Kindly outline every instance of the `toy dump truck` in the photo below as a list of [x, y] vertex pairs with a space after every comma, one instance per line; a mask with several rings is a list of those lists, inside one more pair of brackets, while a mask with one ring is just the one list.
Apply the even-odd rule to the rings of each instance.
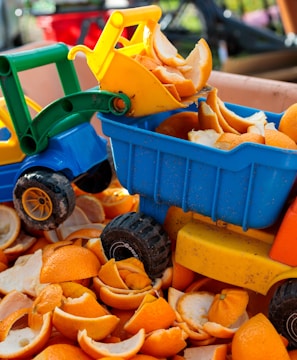
[[[104, 134], [110, 137], [116, 172], [121, 183], [132, 193], [140, 194], [140, 212], [124, 214], [116, 218], [105, 227], [101, 238], [107, 257], [119, 259], [131, 256], [141, 258], [150, 276], [160, 276], [170, 262], [170, 242], [164, 233], [162, 225], [167, 226], [174, 225], [175, 234], [170, 236], [176, 243], [175, 256], [177, 262], [198, 273], [234, 286], [240, 286], [265, 295], [272, 289], [277, 288], [272, 297], [269, 310], [269, 317], [280, 333], [289, 339], [291, 345], [297, 347], [297, 270], [296, 231], [286, 231], [287, 224], [292, 223], [292, 217], [296, 212], [296, 200], [289, 206], [296, 195], [294, 189], [297, 167], [297, 152], [259, 144], [244, 143], [230, 151], [224, 151], [154, 132], [156, 127], [164, 120], [176, 112], [188, 110], [197, 112], [197, 103], [187, 106], [172, 99], [160, 82], [153, 80], [149, 71], [134, 60], [134, 55], [146, 49], [143, 38], [147, 36], [152, 21], [158, 21], [161, 12], [154, 6], [144, 8], [121, 10], [113, 12], [93, 51], [81, 45], [71, 49], [70, 58], [74, 58], [77, 51], [85, 52], [90, 67], [103, 89], [119, 93], [126, 93], [131, 100], [131, 107], [126, 116], [98, 113]], [[123, 26], [138, 26], [131, 40], [122, 42], [122, 47], [116, 47]], [[235, 113], [245, 117], [251, 115], [256, 109], [227, 104]], [[282, 114], [266, 112], [267, 120], [278, 126]]]
[[[73, 63], [67, 59], [69, 48], [64, 44], [60, 43], [30, 51], [0, 55], [0, 77], [1, 89], [4, 96], [0, 102], [0, 202], [14, 201], [14, 205], [20, 216], [28, 226], [39, 229], [47, 230], [55, 228], [67, 218], [74, 209], [75, 197], [71, 183], [73, 182], [80, 188], [89, 192], [100, 192], [109, 185], [112, 174], [111, 168], [107, 155], [107, 141], [96, 133], [90, 121], [95, 111], [102, 110], [124, 113], [129, 100], [125, 95], [115, 95], [93, 89], [82, 92]], [[18, 74], [19, 72], [46, 65], [51, 63], [55, 64], [61, 81], [65, 96], [42, 108], [31, 99], [25, 97]], [[121, 100], [121, 107], [117, 107], [117, 100]]]

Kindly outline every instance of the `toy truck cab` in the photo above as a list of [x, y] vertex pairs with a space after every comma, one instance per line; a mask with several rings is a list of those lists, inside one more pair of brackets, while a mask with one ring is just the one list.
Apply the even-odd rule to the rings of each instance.
[[[0, 56], [1, 89], [4, 96], [0, 102], [0, 201], [13, 201], [15, 207], [23, 221], [31, 227], [47, 230], [55, 228], [67, 218], [73, 210], [75, 205], [75, 199], [72, 182], [82, 189], [89, 192], [100, 192], [108, 186], [112, 175], [111, 167], [107, 157], [107, 141], [98, 135], [90, 122], [92, 115], [100, 109], [117, 112], [125, 111], [125, 106], [121, 109], [116, 107], [116, 100], [122, 97], [94, 89], [82, 92], [77, 77], [73, 63], [67, 59], [68, 47], [63, 44], [56, 44], [39, 49], [4, 55]], [[55, 63], [65, 95], [41, 109], [34, 101], [25, 97], [18, 76], [18, 72], [45, 65]], [[124, 105], [126, 100], [124, 95], [121, 103]]]

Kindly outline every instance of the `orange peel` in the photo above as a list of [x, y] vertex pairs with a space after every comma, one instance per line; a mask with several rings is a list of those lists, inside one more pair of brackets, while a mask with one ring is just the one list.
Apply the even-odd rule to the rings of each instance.
[[7, 295], [10, 291], [15, 290], [22, 292], [35, 298], [41, 286], [40, 281], [40, 272], [42, 264], [42, 250], [37, 250], [34, 254], [24, 255], [20, 256], [15, 262], [13, 266], [4, 271], [0, 272], [0, 292]]
[[51, 334], [52, 327], [51, 322], [51, 313], [46, 313], [43, 317], [43, 322], [41, 327], [38, 331], [34, 330], [27, 326], [22, 328], [15, 329], [11, 329], [4, 341], [0, 342], [0, 358], [7, 359], [29, 358], [33, 355], [41, 351], [49, 339]]
[[141, 348], [144, 342], [145, 338], [145, 334], [144, 329], [140, 329], [137, 333], [129, 338], [119, 342], [115, 343], [109, 343], [99, 342], [95, 341], [92, 337], [88, 336], [86, 330], [79, 331], [77, 339], [80, 346], [84, 351], [95, 359], [100, 358], [106, 356], [110, 357], [114, 356], [121, 357], [127, 359], [137, 354]]
[[9, 206], [4, 205], [0, 205], [0, 216], [1, 220], [0, 235], [0, 249], [4, 249], [11, 245], [17, 238], [21, 229], [21, 221], [15, 209]]
[[203, 330], [213, 337], [218, 338], [225, 339], [232, 338], [241, 325], [246, 322], [249, 318], [247, 312], [244, 312], [237, 320], [235, 323], [228, 327], [227, 327], [215, 322], [208, 321], [203, 324]]
[[180, 328], [176, 326], [174, 326], [167, 329], [159, 329], [155, 330], [147, 335], [145, 339], [144, 343], [140, 351], [142, 353], [153, 356], [159, 358], [168, 358], [173, 356], [177, 354], [184, 349], [187, 345], [186, 339], [188, 338], [187, 334]]
[[53, 344], [48, 346], [43, 350], [36, 356], [32, 359], [35, 360], [67, 360], [71, 359], [84, 360], [91, 360], [93, 359], [84, 352], [77, 346], [71, 344], [59, 343], [57, 344]]
[[176, 315], [174, 309], [170, 305], [165, 298], [161, 297], [158, 298], [151, 294], [146, 294], [141, 303], [137, 309], [134, 314], [126, 323], [124, 329], [128, 332], [132, 334], [137, 333], [142, 327], [146, 333], [159, 329], [165, 329], [169, 327], [173, 324], [176, 319]]
[[64, 311], [60, 308], [56, 307], [53, 313], [52, 322], [56, 329], [62, 334], [68, 338], [73, 340], [77, 339], [77, 335], [79, 330], [86, 330], [87, 334], [95, 340], [101, 340], [108, 336], [116, 327], [119, 321], [119, 318], [115, 316], [110, 314], [97, 317], [93, 318], [78, 316], [70, 314]]
[[101, 203], [95, 196], [86, 194], [83, 194], [76, 197], [76, 206], [78, 206], [86, 215], [92, 224], [93, 223], [103, 223], [105, 220], [105, 214], [104, 209]]
[[229, 327], [237, 321], [240, 317], [246, 310], [249, 300], [249, 296], [247, 291], [243, 289], [237, 288], [224, 288], [220, 293], [216, 294], [210, 307], [208, 313], [208, 320], [211, 322], [215, 322], [225, 327]]
[[101, 267], [98, 273], [98, 278], [105, 284], [112, 287], [122, 289], [128, 289], [128, 287], [121, 277], [118, 268], [116, 264], [116, 259], [112, 258], [103, 265]]
[[73, 298], [69, 298], [69, 297], [64, 300], [62, 305], [60, 306], [62, 310], [70, 314], [83, 317], [88, 317], [93, 318], [109, 314], [106, 308], [97, 301], [97, 299], [88, 292], [86, 292], [79, 297]]
[[190, 360], [202, 359], [217, 360], [225, 360], [228, 352], [228, 345], [226, 344], [214, 344], [212, 345], [201, 346], [195, 347], [190, 347], [186, 349], [185, 349], [184, 353], [185, 359]]
[[[161, 288], [162, 284], [162, 279], [156, 279], [155, 284], [147, 290], [134, 290], [135, 292], [132, 290], [126, 293], [121, 293], [112, 291], [111, 289], [105, 286], [100, 286], [98, 295], [102, 302], [109, 306], [119, 309], [128, 310], [134, 310], [138, 308], [146, 294], [158, 294]], [[93, 283], [96, 284], [96, 278], [94, 278]], [[98, 284], [98, 277], [97, 282]]]
[[57, 247], [50, 256], [43, 260], [43, 262], [40, 273], [40, 279], [41, 283], [52, 283], [84, 279], [93, 277], [97, 275], [101, 265], [95, 254], [90, 250], [82, 246], [70, 245]]
[[208, 311], [214, 298], [214, 294], [206, 291], [200, 291], [198, 292], [186, 293], [181, 296], [178, 300], [176, 306], [177, 310], [182, 318], [189, 326], [191, 328], [197, 331], [203, 329], [203, 325], [207, 320]]

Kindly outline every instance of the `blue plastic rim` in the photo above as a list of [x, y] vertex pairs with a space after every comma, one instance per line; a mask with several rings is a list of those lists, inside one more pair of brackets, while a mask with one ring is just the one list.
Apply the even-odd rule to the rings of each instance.
[[[259, 144], [245, 143], [230, 151], [221, 150], [156, 133], [155, 128], [174, 112], [170, 111], [139, 118], [117, 117], [110, 114], [98, 114], [104, 134], [110, 138], [117, 175], [122, 185], [126, 187], [130, 193], [138, 193], [141, 197], [140, 207], [142, 211], [152, 216], [162, 223], [164, 219], [169, 206], [174, 205], [180, 207], [185, 211], [191, 210], [210, 217], [215, 221], [220, 220], [240, 226], [245, 230], [252, 228], [266, 228], [274, 224], [282, 212], [296, 178], [297, 164], [297, 152]], [[242, 116], [248, 116], [259, 110], [240, 106], [229, 104], [233, 111]], [[273, 122], [278, 126], [282, 114], [266, 113], [269, 122]], [[196, 105], [192, 105], [188, 108], [180, 111], [197, 111]]]

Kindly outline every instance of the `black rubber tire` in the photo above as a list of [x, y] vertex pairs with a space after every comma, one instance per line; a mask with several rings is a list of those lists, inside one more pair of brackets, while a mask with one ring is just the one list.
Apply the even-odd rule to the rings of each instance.
[[292, 279], [285, 282], [278, 287], [273, 296], [270, 302], [269, 307], [269, 311], [268, 315], [269, 319], [279, 333], [289, 340], [289, 348], [297, 348], [297, 279]]
[[97, 193], [101, 192], [106, 189], [109, 185], [111, 181], [113, 174], [112, 168], [110, 164], [109, 160], [106, 159], [98, 165], [93, 168], [85, 174], [74, 181], [75, 185], [82, 190], [89, 193]]
[[159, 223], [155, 219], [140, 212], [130, 212], [119, 216], [112, 220], [104, 229], [101, 235], [102, 244], [106, 255], [108, 259], [113, 258], [119, 260], [131, 257], [135, 257], [142, 261], [148, 275], [153, 279], [160, 277], [164, 271], [171, 263], [171, 243], [167, 234]]
[[[51, 230], [56, 228], [70, 216], [74, 209], [75, 205], [75, 194], [70, 182], [66, 176], [61, 173], [56, 173], [49, 170], [38, 170], [33, 172], [22, 175], [17, 182], [14, 189], [13, 200], [15, 208], [23, 221], [27, 225], [31, 228], [42, 230]], [[40, 191], [42, 193], [47, 195], [51, 208], [46, 219], [39, 218], [37, 213], [36, 218], [32, 217], [26, 209], [25, 196], [26, 191], [30, 191], [32, 188], [32, 193]], [[43, 200], [41, 196], [40, 201]], [[38, 202], [40, 200], [36, 198]]]

